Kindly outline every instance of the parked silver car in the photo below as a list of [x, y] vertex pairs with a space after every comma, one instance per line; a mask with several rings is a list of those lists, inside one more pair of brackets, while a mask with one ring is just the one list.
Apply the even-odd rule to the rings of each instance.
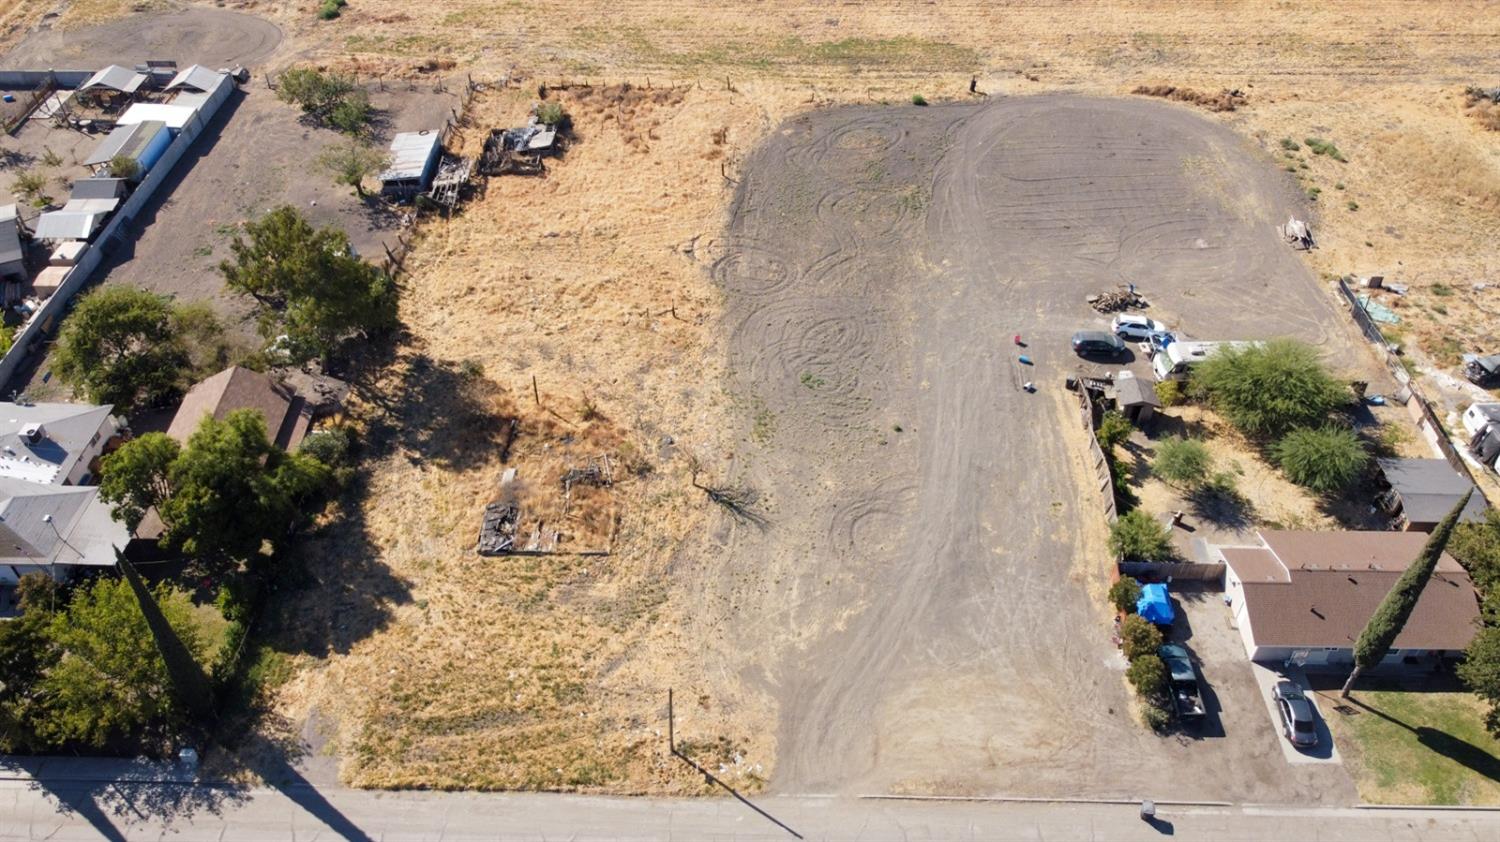
[[1306, 748], [1316, 746], [1318, 742], [1314, 708], [1295, 682], [1283, 680], [1276, 683], [1273, 691], [1274, 697], [1286, 737], [1295, 747]]

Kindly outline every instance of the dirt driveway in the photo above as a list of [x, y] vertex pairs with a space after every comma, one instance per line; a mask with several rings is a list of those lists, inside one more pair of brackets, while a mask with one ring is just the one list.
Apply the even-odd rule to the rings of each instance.
[[[969, 106], [836, 109], [807, 114], [782, 125], [747, 163], [715, 274], [724, 289], [733, 385], [751, 410], [733, 478], [760, 493], [768, 525], [734, 527], [724, 540], [730, 566], [760, 571], [754, 580], [710, 578], [702, 586], [735, 606], [742, 674], [758, 678], [781, 704], [774, 789], [785, 792], [920, 791], [1133, 796], [1147, 789], [1176, 797], [1266, 801], [1344, 800], [1344, 793], [1313, 788], [1275, 754], [1158, 739], [1136, 725], [1100, 604], [1103, 549], [1098, 503], [1082, 471], [1076, 412], [1061, 383], [1078, 364], [1067, 347], [1069, 333], [1095, 319], [1083, 295], [1132, 281], [1158, 303], [1157, 312], [1203, 338], [1303, 337], [1335, 353], [1352, 346], [1329, 299], [1275, 231], [1294, 207], [1292, 186], [1235, 135], [1182, 109], [1146, 102], [1040, 96]], [[1012, 335], [1022, 334], [1035, 367], [1018, 366]]]

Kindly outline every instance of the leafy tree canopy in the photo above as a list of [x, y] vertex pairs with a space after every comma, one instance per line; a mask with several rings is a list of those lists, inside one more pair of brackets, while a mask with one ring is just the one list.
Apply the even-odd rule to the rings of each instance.
[[1312, 347], [1292, 339], [1277, 339], [1241, 348], [1225, 348], [1210, 356], [1195, 369], [1191, 385], [1196, 394], [1205, 397], [1235, 426], [1250, 437], [1277, 438], [1298, 427], [1320, 426], [1334, 410], [1349, 400], [1351, 392], [1324, 368]]
[[1201, 484], [1208, 475], [1212, 465], [1212, 459], [1207, 449], [1201, 441], [1177, 437], [1164, 439], [1157, 447], [1155, 457], [1152, 463], [1152, 472], [1167, 482], [1182, 487], [1195, 487]]
[[[48, 634], [62, 655], [38, 684], [48, 701], [46, 711], [36, 724], [38, 732], [54, 741], [77, 741], [99, 749], [125, 736], [177, 725], [182, 715], [174, 697], [166, 667], [134, 593], [123, 579], [101, 578], [76, 590], [68, 607], [51, 618]], [[202, 656], [206, 646], [193, 619], [186, 593], [164, 584], [158, 586], [154, 595], [173, 630], [196, 658]]]
[[112, 404], [125, 413], [141, 408], [160, 405], [179, 393], [189, 361], [174, 329], [172, 305], [166, 298], [141, 289], [123, 286], [106, 286], [84, 295], [62, 325], [55, 352], [54, 369], [64, 381], [81, 389], [91, 402]]
[[346, 234], [330, 228], [314, 229], [293, 207], [283, 206], [246, 225], [246, 237], [237, 236], [231, 246], [234, 258], [219, 265], [229, 287], [256, 300], [261, 333], [294, 362], [327, 357], [345, 338], [392, 328], [396, 322], [396, 288], [382, 270], [355, 257]]
[[145, 434], [126, 443], [102, 460], [100, 475], [100, 497], [113, 505], [113, 515], [134, 533], [148, 510], [159, 505], [171, 496], [170, 470], [182, 451], [177, 441], [162, 433], [156, 432]]
[[1293, 482], [1320, 493], [1332, 493], [1346, 488], [1358, 478], [1371, 459], [1364, 445], [1352, 430], [1331, 425], [1319, 428], [1307, 428], [1292, 430], [1271, 448], [1272, 455]]

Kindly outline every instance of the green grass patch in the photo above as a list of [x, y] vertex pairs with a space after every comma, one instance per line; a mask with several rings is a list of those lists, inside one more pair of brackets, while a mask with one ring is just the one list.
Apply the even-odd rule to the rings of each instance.
[[1280, 140], [1280, 147], [1289, 152], [1295, 152], [1301, 149], [1301, 145], [1296, 141], [1289, 137], [1285, 137]]
[[1328, 698], [1322, 704], [1362, 799], [1373, 804], [1500, 805], [1500, 744], [1483, 729], [1483, 708], [1474, 696], [1464, 693], [1440, 693], [1376, 691], [1354, 693], [1353, 713], [1342, 714], [1329, 709]]
[[1334, 143], [1320, 138], [1310, 137], [1304, 139], [1304, 143], [1315, 155], [1328, 157], [1340, 162], [1348, 161]]

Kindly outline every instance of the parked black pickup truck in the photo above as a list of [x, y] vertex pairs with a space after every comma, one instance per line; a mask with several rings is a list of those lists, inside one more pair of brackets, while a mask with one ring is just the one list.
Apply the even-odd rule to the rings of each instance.
[[1205, 713], [1196, 672], [1187, 651], [1181, 646], [1174, 644], [1165, 644], [1159, 648], [1158, 654], [1166, 666], [1169, 674], [1169, 685], [1175, 711], [1179, 720], [1185, 722], [1192, 722], [1203, 719]]

